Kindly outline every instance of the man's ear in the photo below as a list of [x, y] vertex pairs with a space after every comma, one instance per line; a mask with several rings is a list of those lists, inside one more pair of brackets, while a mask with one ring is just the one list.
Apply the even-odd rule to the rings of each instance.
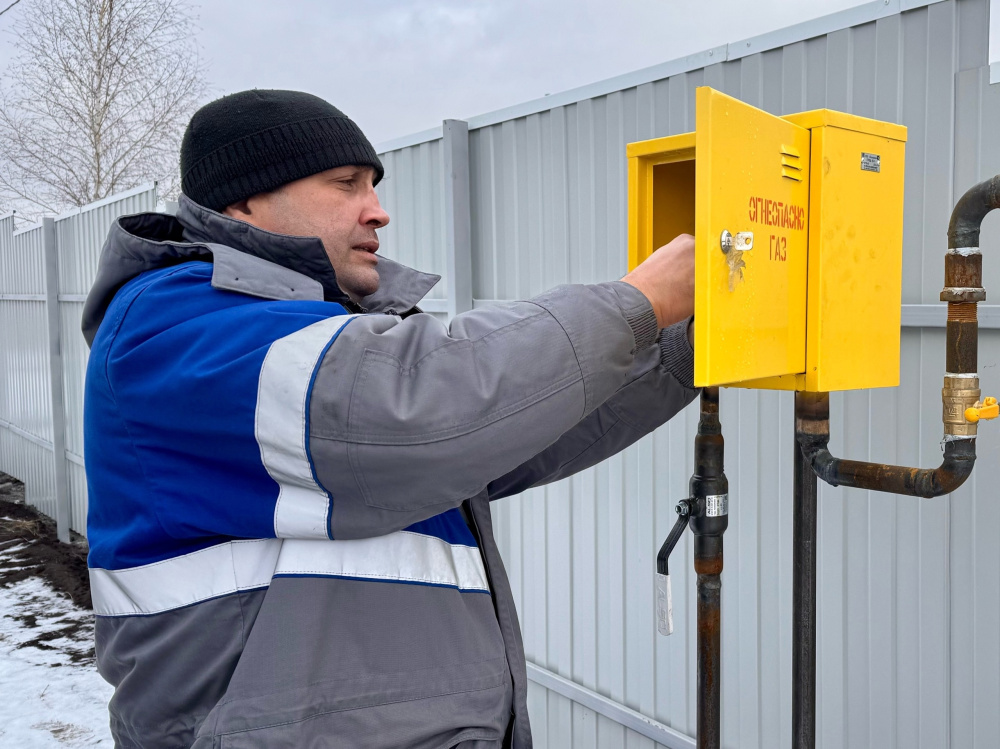
[[223, 210], [223, 214], [236, 218], [241, 219], [251, 215], [251, 211], [247, 199], [244, 199], [228, 206]]

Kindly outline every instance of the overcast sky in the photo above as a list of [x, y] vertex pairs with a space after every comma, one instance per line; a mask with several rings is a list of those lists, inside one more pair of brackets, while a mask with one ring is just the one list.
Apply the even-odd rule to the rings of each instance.
[[[374, 144], [434, 126], [446, 118], [466, 118], [673, 59], [857, 5], [857, 0], [594, 0], [437, 0], [421, 2], [402, 0], [208, 0], [192, 3], [199, 13], [199, 39], [214, 96], [249, 88], [291, 88], [309, 91], [329, 100], [358, 122]], [[12, 52], [9, 33], [0, 35], [0, 65], [5, 65]], [[0, 30], [7, 31], [17, 8], [0, 18]]]

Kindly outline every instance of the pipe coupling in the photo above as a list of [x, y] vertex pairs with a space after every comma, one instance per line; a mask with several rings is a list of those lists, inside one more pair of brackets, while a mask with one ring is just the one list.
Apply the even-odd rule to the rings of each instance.
[[944, 436], [967, 437], [975, 437], [977, 433], [977, 424], [968, 422], [965, 416], [966, 409], [972, 407], [979, 401], [981, 395], [978, 376], [950, 376], [946, 374], [944, 378], [944, 385], [942, 389]]
[[986, 301], [986, 290], [982, 287], [944, 287], [940, 295], [940, 300], [944, 302], [977, 303]]

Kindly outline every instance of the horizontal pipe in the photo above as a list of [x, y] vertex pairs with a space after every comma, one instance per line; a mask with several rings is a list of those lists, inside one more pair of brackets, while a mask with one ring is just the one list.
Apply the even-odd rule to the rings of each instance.
[[828, 448], [801, 443], [803, 452], [819, 477], [831, 485], [858, 488], [926, 498], [938, 497], [953, 492], [961, 486], [971, 473], [975, 463], [975, 439], [952, 441], [945, 443], [945, 455], [942, 463], [937, 469], [923, 469], [839, 459], [831, 455]]
[[961, 486], [971, 473], [976, 459], [975, 438], [957, 439], [945, 441], [943, 463], [935, 469], [924, 469], [841, 459], [832, 455], [828, 449], [829, 433], [829, 393], [797, 393], [796, 437], [804, 456], [820, 479], [834, 486], [842, 486], [928, 498], [936, 497], [952, 492]]

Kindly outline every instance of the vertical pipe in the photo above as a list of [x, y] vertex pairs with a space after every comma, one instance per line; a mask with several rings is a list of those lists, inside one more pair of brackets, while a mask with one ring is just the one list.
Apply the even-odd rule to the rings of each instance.
[[[796, 438], [794, 446], [793, 473], [793, 615], [792, 638], [792, 749], [815, 749], [816, 657], [816, 605], [817, 477]], [[805, 430], [807, 402], [816, 397], [797, 392], [795, 396], [796, 436]]]
[[697, 749], [719, 749], [721, 742], [721, 574], [723, 564], [723, 540], [721, 535], [715, 536], [695, 536], [695, 567], [697, 574], [697, 669], [698, 691], [697, 714]]
[[689, 525], [695, 538], [694, 561], [697, 578], [697, 668], [698, 674], [697, 749], [718, 749], [721, 745], [721, 574], [723, 567], [723, 534], [728, 526], [728, 483], [724, 471], [724, 443], [719, 416], [719, 391], [717, 387], [703, 388], [701, 396], [701, 415], [695, 445], [695, 471], [690, 482], [691, 495], [697, 503], [697, 510], [690, 519]]

